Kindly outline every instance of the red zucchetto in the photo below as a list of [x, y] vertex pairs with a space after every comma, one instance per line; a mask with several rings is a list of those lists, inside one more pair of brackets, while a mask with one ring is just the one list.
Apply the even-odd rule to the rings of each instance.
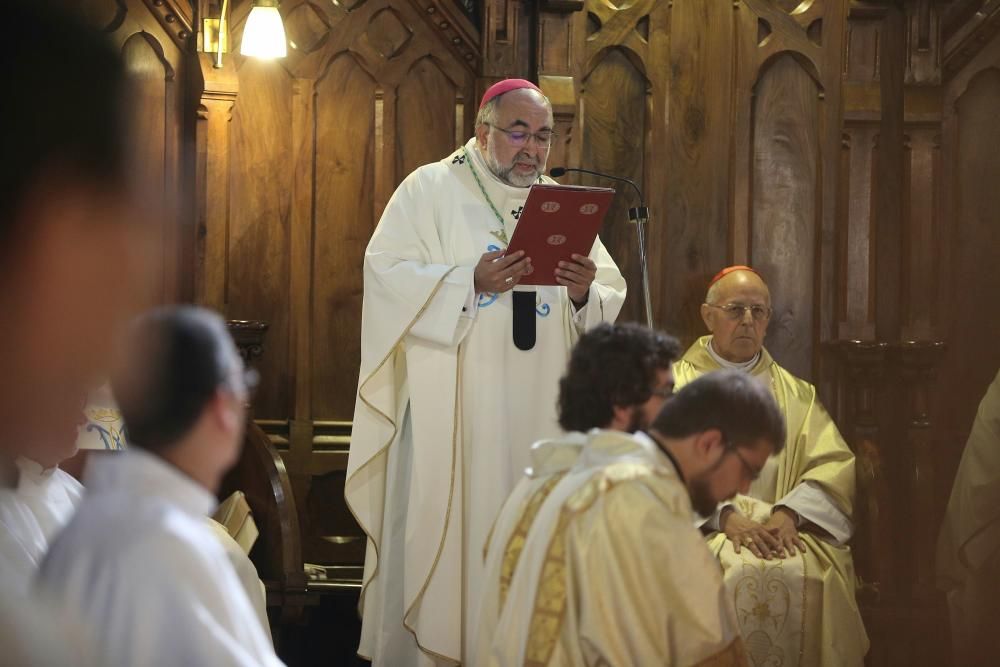
[[494, 84], [487, 89], [481, 101], [480, 110], [491, 100], [498, 96], [513, 90], [524, 89], [531, 89], [542, 93], [541, 89], [535, 84], [527, 80], [513, 78], [515, 79], [505, 79]]
[[748, 271], [753, 273], [759, 277], [761, 277], [759, 273], [751, 267], [744, 265], [733, 265], [725, 268], [718, 272], [712, 279], [709, 284], [709, 288], [711, 287], [725, 276], [736, 271]]

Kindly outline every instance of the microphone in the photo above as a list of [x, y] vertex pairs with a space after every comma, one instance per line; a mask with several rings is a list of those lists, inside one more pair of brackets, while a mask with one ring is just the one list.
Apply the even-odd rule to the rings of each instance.
[[626, 183], [632, 187], [637, 194], [640, 205], [629, 209], [629, 219], [634, 222], [641, 220], [648, 221], [648, 209], [644, 203], [644, 198], [640, 188], [635, 182], [630, 179], [600, 172], [581, 168], [563, 167], [553, 167], [550, 171], [550, 175], [554, 178], [560, 178], [568, 172], [574, 172], [583, 173]]
[[645, 204], [642, 192], [638, 185], [630, 179], [588, 169], [567, 167], [552, 167], [549, 174], [556, 179], [570, 172], [583, 173], [625, 183], [631, 186], [637, 194], [639, 201], [639, 206], [630, 208], [628, 214], [630, 221], [636, 223], [640, 268], [644, 299], [645, 317], [647, 326], [651, 329], [653, 328], [651, 298], [649, 286], [645, 232], [644, 226], [649, 220], [649, 213], [648, 208]]

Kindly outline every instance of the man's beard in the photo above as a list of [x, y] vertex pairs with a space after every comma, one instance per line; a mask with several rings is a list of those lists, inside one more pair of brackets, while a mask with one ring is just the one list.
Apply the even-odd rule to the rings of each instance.
[[490, 137], [487, 141], [487, 150], [485, 156], [485, 160], [492, 173], [500, 180], [515, 187], [528, 187], [535, 183], [545, 168], [545, 162], [538, 163], [537, 159], [532, 160], [525, 157], [521, 162], [534, 162], [536, 166], [535, 171], [529, 174], [520, 174], [514, 171], [514, 166], [518, 160], [519, 152], [508, 166], [502, 165], [496, 155], [494, 139]]
[[693, 509], [702, 517], [709, 517], [713, 515], [718, 504], [718, 500], [713, 497], [709, 488], [709, 479], [708, 474], [700, 477], [691, 479], [689, 485], [689, 494]]

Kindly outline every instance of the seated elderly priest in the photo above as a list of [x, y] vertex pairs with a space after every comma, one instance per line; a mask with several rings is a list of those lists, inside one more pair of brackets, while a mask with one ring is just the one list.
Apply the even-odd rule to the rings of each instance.
[[[746, 656], [718, 566], [694, 524], [694, 511], [710, 513], [718, 502], [749, 488], [751, 479], [785, 440], [784, 424], [775, 402], [765, 389], [745, 375], [726, 370], [698, 379], [665, 403], [646, 434], [591, 430], [575, 463], [538, 504], [526, 502], [518, 522], [526, 534], [492, 637], [480, 642], [474, 665], [509, 666], [540, 665], [746, 665]], [[489, 558], [507, 546], [501, 541], [491, 543]]]
[[696, 341], [673, 369], [678, 387], [719, 368], [735, 369], [756, 379], [772, 392], [787, 422], [787, 439], [784, 450], [769, 459], [747, 493], [718, 508], [705, 527], [713, 531], [708, 544], [722, 562], [727, 586], [750, 654], [755, 664], [770, 664], [771, 659], [786, 665], [861, 665], [869, 643], [855, 600], [855, 579], [852, 556], [846, 543], [853, 531], [851, 516], [855, 487], [854, 456], [816, 396], [814, 386], [782, 369], [762, 346], [772, 311], [769, 288], [751, 267], [737, 266], [722, 270], [711, 282], [700, 312], [711, 334]]
[[89, 630], [93, 639], [115, 665], [281, 665], [224, 551], [204, 520], [216, 503], [214, 495], [224, 474], [238, 458], [245, 416], [246, 389], [243, 366], [221, 319], [202, 308], [181, 307], [157, 310], [140, 318], [132, 327], [125, 344], [124, 362], [111, 379], [133, 446], [125, 453], [92, 461], [85, 477], [88, 493], [71, 522], [54, 542], [39, 572], [38, 588], [80, 617], [103, 619]]

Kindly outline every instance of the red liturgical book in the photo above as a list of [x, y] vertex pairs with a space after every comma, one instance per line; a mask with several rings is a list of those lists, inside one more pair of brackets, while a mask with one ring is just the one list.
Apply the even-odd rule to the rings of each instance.
[[530, 191], [505, 255], [522, 249], [532, 261], [532, 271], [521, 278], [519, 285], [556, 285], [555, 272], [559, 261], [570, 261], [572, 253], [589, 256], [601, 226], [615, 194], [615, 189], [551, 184], [534, 184]]

